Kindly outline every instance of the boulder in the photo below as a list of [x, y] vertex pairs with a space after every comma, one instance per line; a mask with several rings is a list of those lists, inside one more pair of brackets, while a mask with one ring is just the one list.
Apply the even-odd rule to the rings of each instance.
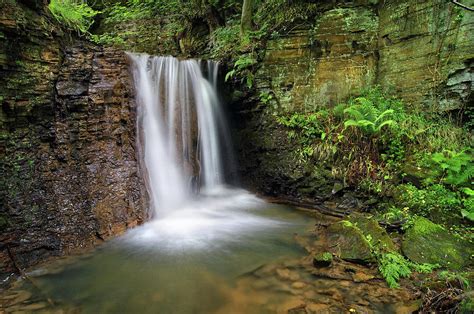
[[[398, 251], [397, 247], [385, 230], [379, 225], [377, 221], [361, 214], [353, 214], [346, 219], [335, 223], [329, 226], [326, 231], [326, 248], [328, 252], [344, 260], [362, 263], [376, 262], [373, 252], [389, 252]], [[318, 264], [324, 261], [321, 255], [316, 254], [313, 259], [313, 263]]]
[[366, 263], [375, 261], [373, 254], [372, 255], [370, 244], [365, 237], [359, 228], [351, 222], [346, 220], [337, 222], [328, 227], [327, 232], [328, 249], [330, 253], [341, 258], [341, 259], [356, 262]]
[[415, 220], [413, 225], [407, 230], [402, 243], [402, 249], [404, 254], [412, 261], [418, 263], [424, 263], [437, 264], [452, 269], [459, 269], [469, 264], [471, 255], [474, 250], [473, 244], [456, 236], [449, 233], [446, 229], [439, 225], [434, 223], [424, 217], [420, 217]]
[[358, 228], [362, 231], [366, 238], [370, 243], [374, 247], [379, 251], [398, 251], [396, 246], [384, 228], [381, 227], [376, 220], [367, 217], [362, 215], [352, 214], [349, 219]]

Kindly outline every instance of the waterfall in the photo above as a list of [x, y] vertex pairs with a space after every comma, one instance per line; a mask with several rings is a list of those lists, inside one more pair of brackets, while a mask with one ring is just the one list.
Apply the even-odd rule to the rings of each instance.
[[[150, 196], [152, 214], [156, 216], [181, 207], [192, 198], [193, 192], [200, 190], [213, 190], [223, 185], [225, 181], [223, 157], [231, 155], [229, 133], [217, 94], [218, 64], [208, 60], [206, 69], [208, 78], [205, 77], [201, 69], [202, 63], [196, 60], [181, 60], [171, 57], [155, 57], [144, 54], [129, 54], [132, 61], [133, 76], [135, 85], [138, 117], [137, 122], [140, 156], [145, 172], [146, 185]], [[229, 163], [233, 160], [229, 157]]]

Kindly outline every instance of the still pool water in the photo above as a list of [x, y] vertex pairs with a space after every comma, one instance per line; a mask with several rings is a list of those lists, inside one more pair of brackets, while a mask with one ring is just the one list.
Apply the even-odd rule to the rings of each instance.
[[269, 204], [242, 190], [222, 190], [217, 193], [208, 193], [190, 202], [182, 208], [134, 229], [124, 235], [101, 246], [92, 253], [85, 256], [66, 259], [67, 262], [58, 262], [30, 273], [37, 287], [29, 287], [26, 281], [18, 286], [32, 293], [31, 300], [39, 302], [47, 295], [56, 305], [44, 307], [41, 311], [77, 312], [84, 313], [261, 313], [267, 310], [250, 289], [239, 287], [239, 280], [247, 274], [266, 264], [305, 256], [305, 252], [294, 240], [295, 233], [303, 234], [312, 226], [312, 219], [292, 209], [281, 205]]

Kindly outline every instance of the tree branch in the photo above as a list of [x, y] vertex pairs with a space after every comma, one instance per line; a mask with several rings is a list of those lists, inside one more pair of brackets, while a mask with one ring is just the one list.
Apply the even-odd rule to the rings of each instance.
[[453, 0], [450, 2], [465, 9], [469, 11], [474, 12], [474, 8], [472, 8], [463, 4], [458, 2], [459, 1]]

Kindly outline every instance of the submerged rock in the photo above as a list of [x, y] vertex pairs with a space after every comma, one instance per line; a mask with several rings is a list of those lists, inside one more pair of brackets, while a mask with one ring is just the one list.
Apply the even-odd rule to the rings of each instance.
[[470, 262], [470, 254], [474, 248], [472, 244], [451, 234], [441, 226], [432, 222], [426, 218], [420, 217], [415, 220], [413, 225], [407, 230], [402, 243], [402, 249], [404, 254], [412, 261], [418, 263], [423, 263], [438, 264], [445, 267], [455, 269], [459, 269], [466, 265]]

